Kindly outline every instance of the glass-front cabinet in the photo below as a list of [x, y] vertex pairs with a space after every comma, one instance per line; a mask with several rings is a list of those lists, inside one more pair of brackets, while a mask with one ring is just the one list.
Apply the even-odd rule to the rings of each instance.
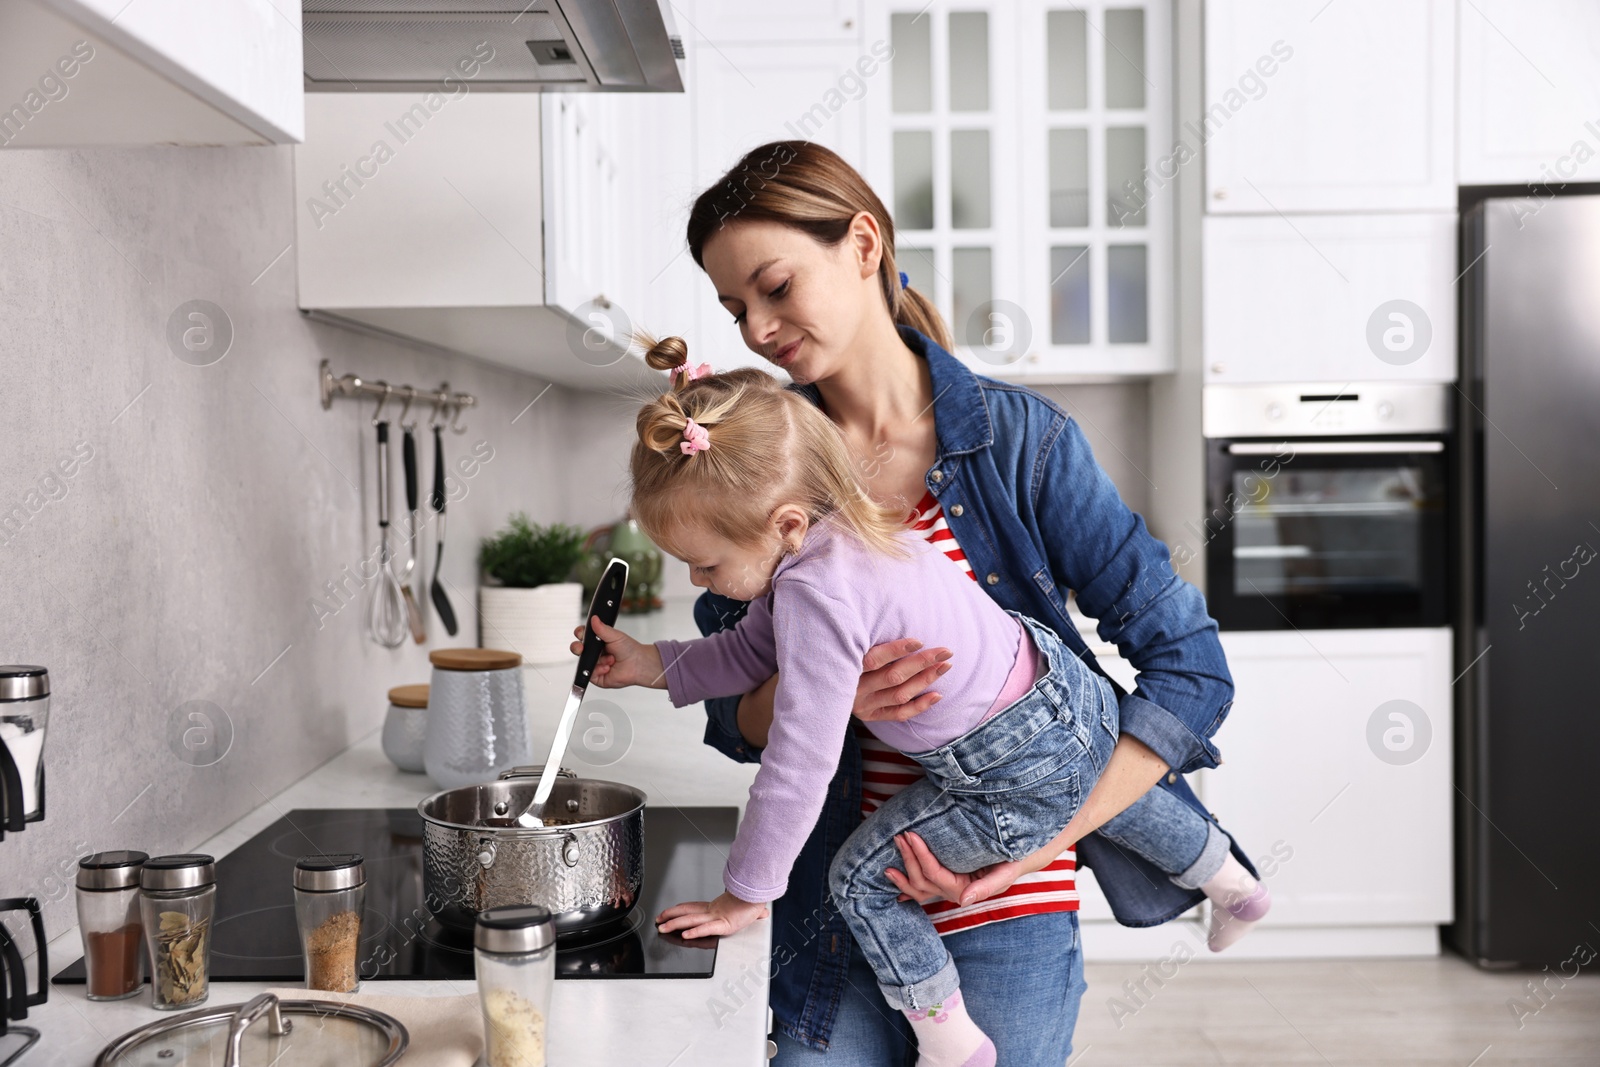
[[894, 214], [899, 263], [913, 286], [932, 296], [949, 321], [961, 356], [983, 374], [1039, 380], [1084, 375], [1157, 373], [1173, 369], [1173, 186], [1179, 166], [1198, 166], [1197, 154], [1174, 142], [1170, 3], [952, 2], [873, 0], [867, 10], [867, 40], [887, 40], [893, 51], [885, 83], [868, 89], [867, 174]]

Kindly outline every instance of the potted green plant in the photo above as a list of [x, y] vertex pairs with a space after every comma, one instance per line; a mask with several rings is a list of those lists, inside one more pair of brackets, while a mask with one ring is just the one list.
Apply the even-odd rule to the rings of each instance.
[[481, 544], [480, 565], [486, 580], [479, 587], [479, 646], [518, 651], [526, 664], [560, 663], [570, 658], [571, 633], [582, 612], [582, 584], [568, 579], [583, 553], [584, 532], [577, 527], [561, 524], [537, 525], [524, 512], [510, 516], [507, 526]]

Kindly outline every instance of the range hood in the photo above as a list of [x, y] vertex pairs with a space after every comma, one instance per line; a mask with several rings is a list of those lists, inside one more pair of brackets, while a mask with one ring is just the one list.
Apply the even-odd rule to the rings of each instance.
[[480, 91], [546, 91], [682, 92], [684, 87], [678, 66], [684, 52], [665, 0], [303, 0], [304, 74], [306, 92], [405, 91], [449, 90], [461, 81]]

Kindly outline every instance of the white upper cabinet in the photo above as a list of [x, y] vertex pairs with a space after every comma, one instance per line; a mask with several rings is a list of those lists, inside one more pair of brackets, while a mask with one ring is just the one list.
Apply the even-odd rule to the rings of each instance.
[[0, 5], [0, 126], [0, 147], [51, 147], [103, 145], [263, 145], [299, 142], [304, 132], [301, 21], [301, 4], [254, 0], [9, 0]]
[[624, 202], [619, 162], [610, 148], [627, 134], [623, 121], [633, 96], [472, 92], [466, 80], [454, 92], [313, 94], [307, 98], [307, 138], [295, 153], [299, 302], [305, 308], [584, 388], [614, 385], [642, 371], [642, 361], [623, 353], [630, 321], [616, 310], [629, 302], [609, 286], [633, 277], [619, 268], [630, 250], [626, 220], [637, 217]]
[[1205, 4], [1205, 146], [1208, 212], [1225, 213], [1452, 210], [1456, 207], [1454, 51], [1456, 4], [1451, 0], [1210, 0]]
[[1203, 224], [1203, 345], [1206, 382], [1232, 384], [1313, 381], [1340, 383], [1369, 380], [1452, 381], [1456, 378], [1456, 225], [1453, 213], [1207, 217]]
[[867, 5], [867, 40], [889, 39], [894, 54], [887, 86], [873, 86], [868, 95], [867, 177], [886, 201], [895, 221], [898, 261], [913, 287], [932, 298], [950, 324], [958, 355], [980, 374], [1029, 381], [1061, 380], [1086, 375], [1158, 373], [1172, 368], [1173, 186], [1174, 167], [1171, 13], [1169, 3], [922, 2], [882, 0]]
[[1460, 85], [1461, 119], [1459, 171], [1462, 184], [1535, 183], [1556, 188], [1567, 182], [1600, 180], [1600, 5], [1590, 0], [1473, 0], [1460, 8]]
[[791, 43], [829, 41], [852, 43], [860, 37], [860, 0], [758, 0], [694, 0], [692, 7], [694, 20], [691, 28], [682, 10], [676, 10], [677, 18], [686, 24], [681, 28], [704, 36], [720, 45], [731, 42], [758, 43]]

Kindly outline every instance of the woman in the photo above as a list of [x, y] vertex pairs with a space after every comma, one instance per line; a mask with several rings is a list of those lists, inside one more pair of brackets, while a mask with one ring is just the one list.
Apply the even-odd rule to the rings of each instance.
[[[1212, 736], [1231, 706], [1232, 686], [1215, 629], [1199, 592], [1174, 574], [1167, 551], [1123, 503], [1074, 423], [1050, 401], [1026, 389], [976, 377], [948, 353], [950, 335], [929, 301], [908, 287], [895, 266], [893, 226], [885, 207], [857, 172], [830, 150], [805, 142], [778, 142], [755, 149], [694, 203], [687, 228], [688, 245], [750, 349], [783, 370], [839, 427], [861, 465], [861, 478], [874, 498], [948, 530], [974, 575], [997, 603], [1051, 626], [1074, 652], [1094, 663], [1065, 610], [1068, 590], [1140, 673], [1138, 691], [1119, 697], [1122, 736], [1104, 773], [1070, 826], [1032, 858], [964, 875], [945, 870], [912, 834], [900, 842], [906, 871], [894, 879], [912, 898], [945, 897], [939, 916], [974, 1019], [995, 1038], [1001, 1064], [1058, 1067], [1066, 1061], [1084, 987], [1075, 900], [1065, 899], [1077, 841], [1122, 923], [1138, 926], [1162, 923], [1195, 906], [1202, 894], [1176, 886], [1137, 855], [1134, 841], [1114, 842], [1115, 816], [1157, 782], [1204, 812], [1179, 775], [1218, 762]], [[772, 1002], [781, 1065], [897, 1067], [915, 1058], [907, 1022], [878, 1003], [875, 980], [827, 895], [825, 877], [838, 846], [893, 785], [897, 770], [881, 751], [851, 736], [845, 744], [828, 803], [774, 909]], [[858, 718], [907, 718], [931, 706], [947, 650], [920, 648], [913, 635], [868, 653], [858, 689]], [[738, 761], [757, 761], [771, 721], [775, 678], [743, 697], [708, 701], [707, 742]], [[737, 622], [744, 605], [706, 593], [696, 605], [696, 620], [707, 634]], [[1217, 840], [1249, 868], [1249, 860], [1217, 829]]]

